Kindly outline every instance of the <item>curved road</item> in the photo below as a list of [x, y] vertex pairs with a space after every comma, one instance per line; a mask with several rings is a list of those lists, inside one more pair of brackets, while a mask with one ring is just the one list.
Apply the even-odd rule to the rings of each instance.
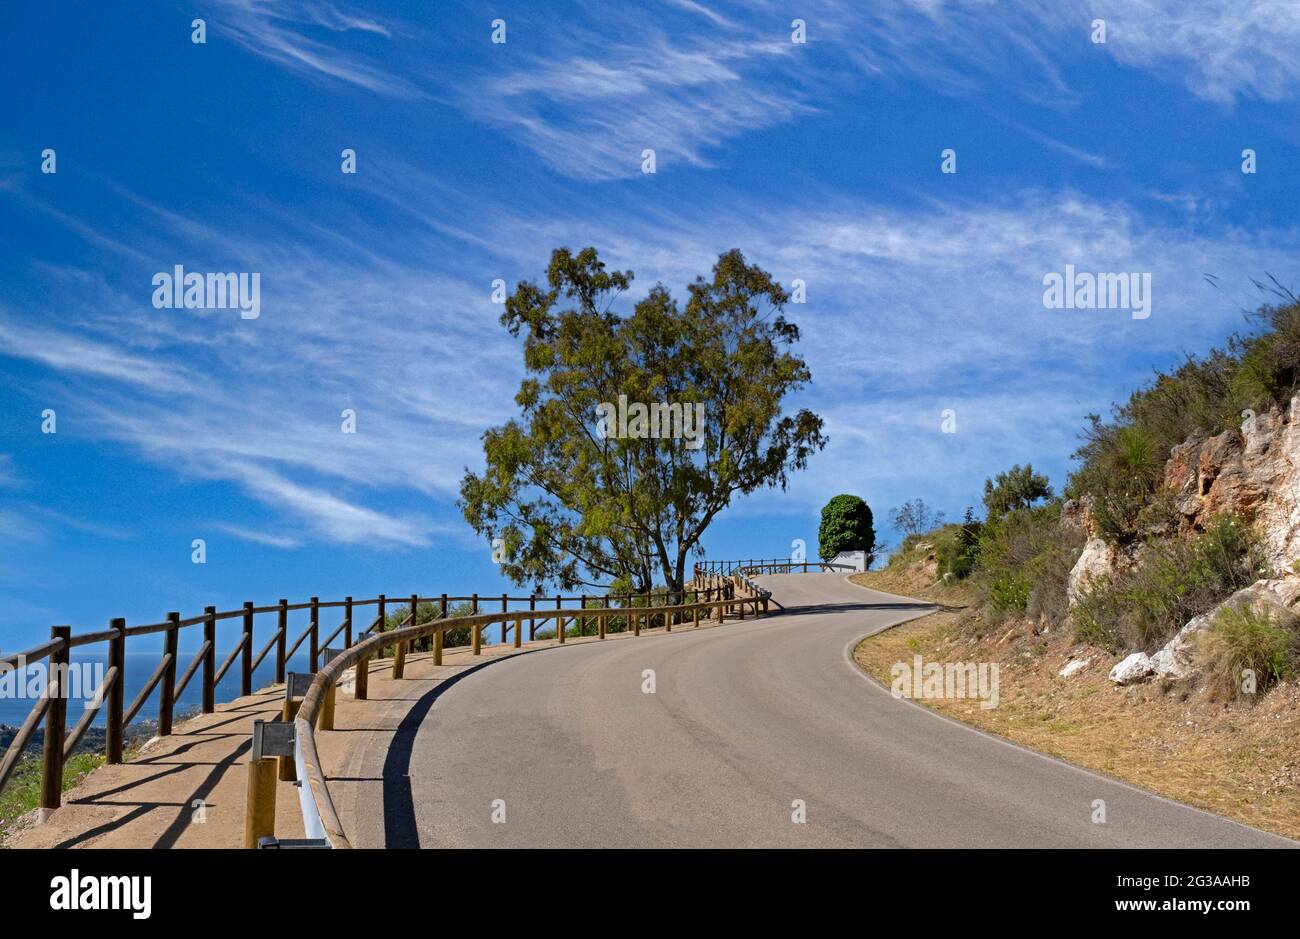
[[[858, 639], [928, 612], [932, 607], [849, 584], [840, 574], [797, 574], [764, 578], [787, 613], [710, 629], [546, 649], [493, 662], [443, 685], [419, 704], [385, 761], [385, 812], [359, 816], [358, 846], [794, 847], [1206, 847], [1297, 846], [1288, 841], [1173, 802], [998, 740], [894, 697], [859, 671], [849, 656]], [[1106, 824], [1091, 822], [1096, 798], [1106, 800]], [[504, 800], [505, 824], [493, 823], [493, 800]], [[806, 824], [792, 822], [794, 800], [806, 805]], [[655, 672], [655, 693], [643, 693], [645, 669]]]

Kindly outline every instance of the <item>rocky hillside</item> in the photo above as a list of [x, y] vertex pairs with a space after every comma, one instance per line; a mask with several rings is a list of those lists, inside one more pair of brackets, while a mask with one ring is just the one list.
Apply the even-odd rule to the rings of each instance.
[[1121, 544], [1109, 542], [1098, 533], [1088, 497], [1066, 504], [1062, 524], [1077, 525], [1088, 539], [1069, 576], [1067, 590], [1071, 610], [1090, 593], [1105, 590], [1108, 583], [1140, 569], [1153, 538], [1196, 539], [1219, 520], [1228, 519], [1247, 527], [1259, 546], [1251, 562], [1259, 578], [1186, 622], [1155, 651], [1136, 649], [1112, 669], [1111, 680], [1124, 685], [1154, 677], [1173, 680], [1196, 679], [1204, 656], [1198, 654], [1199, 641], [1225, 616], [1238, 614], [1259, 625], [1270, 623], [1292, 631], [1300, 613], [1300, 576], [1295, 572], [1300, 551], [1300, 398], [1296, 396], [1285, 411], [1275, 408], [1258, 415], [1248, 413], [1241, 427], [1211, 436], [1198, 436], [1172, 448], [1156, 497], [1173, 507], [1167, 526], [1157, 525], [1147, 530], [1148, 540]]

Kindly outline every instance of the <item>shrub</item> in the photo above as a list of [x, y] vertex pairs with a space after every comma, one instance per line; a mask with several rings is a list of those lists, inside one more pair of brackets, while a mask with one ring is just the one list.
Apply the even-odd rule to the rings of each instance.
[[1210, 627], [1196, 636], [1196, 655], [1206, 674], [1209, 686], [1220, 695], [1231, 700], [1243, 693], [1244, 672], [1248, 669], [1254, 673], [1254, 690], [1261, 693], [1295, 671], [1300, 650], [1300, 636], [1295, 618], [1274, 617], [1266, 610], [1256, 611], [1247, 604], [1225, 606], [1216, 616]]
[[1066, 581], [1082, 544], [1082, 537], [1075, 529], [1060, 525], [1061, 503], [1054, 502], [1049, 505], [1015, 510], [984, 524], [978, 532], [977, 558], [986, 597], [993, 610], [1003, 614], [1064, 616]]
[[1233, 593], [1267, 573], [1262, 553], [1251, 529], [1228, 516], [1215, 520], [1206, 531], [1194, 539], [1171, 538], [1147, 544], [1137, 567], [1085, 592], [1073, 610], [1078, 638], [1117, 651], [1128, 649], [1151, 649], [1161, 644], [1196, 615], [1204, 614]]
[[819, 557], [827, 562], [843, 551], [864, 551], [870, 559], [874, 553], [876, 539], [873, 524], [873, 514], [867, 503], [858, 496], [843, 494], [832, 498], [822, 510], [819, 531]]
[[974, 519], [972, 511], [968, 507], [963, 522], [959, 525], [948, 525], [937, 534], [935, 540], [936, 559], [938, 572], [941, 577], [949, 573], [958, 578], [964, 578], [970, 575], [977, 565], [979, 557], [979, 541], [982, 523]]

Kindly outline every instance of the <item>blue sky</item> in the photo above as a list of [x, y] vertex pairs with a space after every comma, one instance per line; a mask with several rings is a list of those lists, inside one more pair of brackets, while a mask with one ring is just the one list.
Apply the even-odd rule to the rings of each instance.
[[[818, 508], [839, 491], [865, 496], [887, 541], [886, 510], [918, 495], [958, 517], [991, 473], [1028, 460], [1062, 484], [1084, 415], [1103, 411], [1158, 369], [1223, 340], [1262, 299], [1251, 278], [1300, 286], [1296, 205], [1300, 8], [1272, 3], [881, 2], [877, 3], [341, 3], [235, 0], [177, 5], [145, 0], [128, 5], [8, 4], [0, 14], [4, 78], [0, 157], [0, 649], [35, 643], [57, 622], [87, 630], [118, 614], [135, 621], [277, 598], [506, 589], [489, 556], [453, 505], [463, 468], [480, 466], [479, 434], [512, 416], [520, 350], [499, 325], [490, 283], [541, 277], [552, 247], [595, 245], [611, 265], [636, 271], [635, 296], [660, 281], [677, 292], [733, 246], [783, 281], [805, 280], [808, 303], [790, 307], [814, 381], [796, 400], [824, 415], [831, 443], [785, 493], [761, 493], [733, 505], [705, 538], [711, 558], [785, 555], [796, 537], [815, 547]], [[250, 321], [229, 310], [154, 310], [151, 277], [178, 264], [195, 271], [260, 271], [262, 315]], [[1042, 276], [1069, 263], [1081, 270], [1151, 272], [1153, 313], [1044, 309]], [[339, 433], [341, 409], [357, 410], [357, 434]], [[207, 564], [191, 564], [191, 539], [207, 540]], [[942, 149], [957, 151], [957, 174], [940, 174]], [[342, 149], [357, 151], [357, 174], [340, 173]], [[1258, 152], [1258, 173], [1241, 173], [1242, 149]], [[206, 20], [207, 43], [191, 42], [192, 18]], [[57, 151], [57, 174], [40, 172], [44, 149]], [[793, 18], [806, 21], [807, 43], [790, 42]], [[657, 173], [641, 173], [643, 149], [656, 150]], [[57, 434], [41, 433], [43, 410], [57, 412]], [[957, 412], [957, 433], [941, 433], [943, 410]], [[490, 42], [495, 18], [506, 20], [506, 43]], [[1106, 43], [1090, 41], [1096, 17], [1106, 19]]]

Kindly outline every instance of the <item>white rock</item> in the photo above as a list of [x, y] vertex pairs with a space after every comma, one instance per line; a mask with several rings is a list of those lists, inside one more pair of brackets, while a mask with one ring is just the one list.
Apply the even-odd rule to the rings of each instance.
[[1136, 652], [1128, 656], [1116, 665], [1109, 674], [1109, 679], [1117, 684], [1126, 685], [1142, 681], [1153, 673], [1154, 669], [1151, 659], [1146, 653]]
[[1190, 620], [1158, 651], [1150, 657], [1152, 666], [1157, 677], [1179, 680], [1193, 676], [1198, 671], [1194, 659], [1196, 634], [1212, 625], [1220, 610], [1227, 606], [1248, 607], [1257, 611], [1268, 610], [1283, 615], [1300, 600], [1300, 578], [1289, 577], [1273, 580], [1261, 580], [1236, 592], [1221, 604], [1208, 612]]
[[1073, 607], [1090, 584], [1095, 581], [1109, 576], [1113, 569], [1114, 551], [1103, 539], [1093, 538], [1087, 542], [1068, 577], [1067, 590], [1068, 606]]
[[1076, 659], [1069, 662], [1059, 673], [1059, 677], [1070, 677], [1084, 669], [1090, 663], [1091, 659]]

